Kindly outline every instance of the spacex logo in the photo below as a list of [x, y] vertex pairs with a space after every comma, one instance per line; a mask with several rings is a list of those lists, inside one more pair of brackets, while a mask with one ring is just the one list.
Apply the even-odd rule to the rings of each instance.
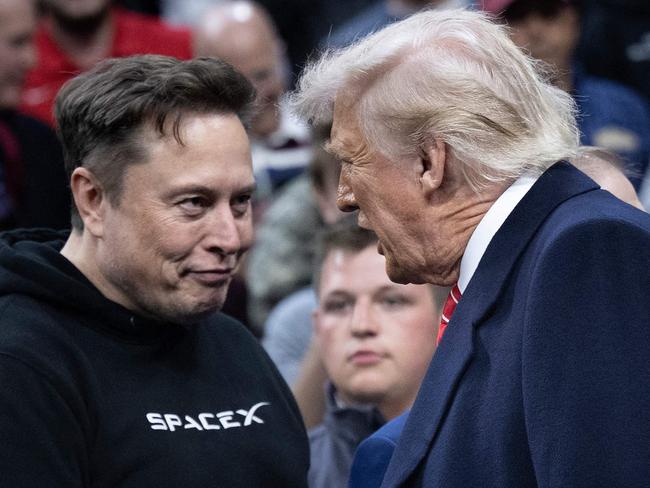
[[185, 430], [194, 429], [199, 431], [218, 430], [234, 428], [247, 427], [253, 424], [263, 424], [264, 420], [257, 415], [257, 411], [262, 407], [271, 404], [268, 402], [261, 402], [254, 405], [248, 410], [243, 409], [222, 411], [213, 413], [209, 412], [200, 413], [194, 416], [186, 415], [180, 415], [172, 413], [156, 413], [152, 412], [145, 414], [152, 430], [164, 430], [172, 432], [178, 430]]

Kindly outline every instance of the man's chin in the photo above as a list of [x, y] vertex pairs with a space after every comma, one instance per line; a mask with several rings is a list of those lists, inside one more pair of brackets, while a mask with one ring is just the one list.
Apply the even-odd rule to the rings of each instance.
[[395, 283], [402, 284], [408, 284], [413, 282], [414, 277], [412, 272], [399, 266], [394, 260], [387, 258], [386, 261], [386, 273], [390, 280]]

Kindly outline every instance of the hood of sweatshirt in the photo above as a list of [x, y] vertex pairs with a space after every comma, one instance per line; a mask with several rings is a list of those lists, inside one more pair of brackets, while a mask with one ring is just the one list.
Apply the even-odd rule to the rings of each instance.
[[158, 337], [171, 328], [177, 329], [181, 326], [143, 317], [106, 298], [60, 251], [68, 237], [70, 231], [54, 231], [47, 229], [19, 229], [0, 234], [0, 299], [10, 295], [25, 295], [40, 303], [46, 303], [59, 310], [72, 314], [76, 317], [108, 332], [132, 339]]

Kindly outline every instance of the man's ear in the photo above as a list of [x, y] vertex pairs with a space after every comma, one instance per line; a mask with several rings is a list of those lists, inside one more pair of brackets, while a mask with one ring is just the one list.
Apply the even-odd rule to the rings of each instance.
[[420, 148], [421, 171], [420, 178], [421, 186], [425, 195], [428, 199], [434, 191], [438, 189], [442, 184], [445, 175], [446, 153], [446, 145], [441, 139], [436, 138], [423, 144]]
[[73, 197], [77, 209], [86, 229], [95, 237], [100, 237], [103, 235], [104, 213], [104, 207], [107, 203], [105, 193], [93, 173], [86, 168], [82, 167], [78, 167], [72, 172], [70, 184]]

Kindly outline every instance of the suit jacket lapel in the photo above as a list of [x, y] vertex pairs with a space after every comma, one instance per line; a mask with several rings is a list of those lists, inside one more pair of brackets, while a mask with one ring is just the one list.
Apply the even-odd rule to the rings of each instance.
[[564, 201], [576, 195], [599, 188], [595, 183], [568, 163], [559, 162], [544, 173], [509, 216], [491, 241], [477, 269], [456, 309], [446, 330], [444, 338], [434, 356], [428, 370], [388, 468], [382, 487], [396, 486], [405, 481], [426, 455], [454, 395], [454, 391], [473, 355], [473, 330], [496, 302], [503, 285], [515, 263], [548, 215]]

